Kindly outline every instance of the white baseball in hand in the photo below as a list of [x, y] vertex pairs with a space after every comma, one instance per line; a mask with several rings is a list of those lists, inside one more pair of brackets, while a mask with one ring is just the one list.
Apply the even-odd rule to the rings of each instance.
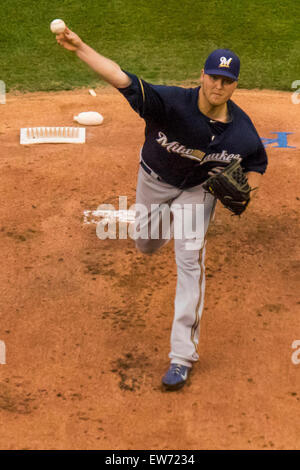
[[51, 28], [52, 33], [57, 34], [63, 33], [65, 30], [66, 26], [63, 20], [59, 19], [56, 19], [52, 21], [50, 25], [50, 30]]

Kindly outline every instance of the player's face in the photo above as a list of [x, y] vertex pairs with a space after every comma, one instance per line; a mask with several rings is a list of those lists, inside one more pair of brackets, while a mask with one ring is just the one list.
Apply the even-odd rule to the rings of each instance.
[[200, 79], [203, 93], [210, 105], [215, 106], [219, 106], [223, 104], [229, 100], [237, 86], [237, 81], [233, 81], [233, 80], [224, 76], [216, 75], [211, 75], [205, 74], [203, 70]]

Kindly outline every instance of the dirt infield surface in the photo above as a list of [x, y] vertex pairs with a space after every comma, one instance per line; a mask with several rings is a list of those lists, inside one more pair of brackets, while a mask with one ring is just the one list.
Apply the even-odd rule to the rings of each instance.
[[[96, 236], [96, 225], [84, 223], [83, 211], [96, 209], [100, 203], [111, 203], [118, 209], [118, 195], [128, 196], [129, 204], [134, 203], [139, 151], [143, 141], [144, 124], [118, 92], [107, 88], [98, 88], [96, 97], [90, 96], [87, 90], [60, 93], [8, 94], [6, 105], [0, 105], [1, 225], [0, 339], [6, 347], [6, 364], [0, 364], [0, 448], [6, 449], [295, 449], [300, 447], [300, 356], [291, 344], [300, 338], [299, 227], [300, 189], [299, 185], [300, 139], [299, 105], [292, 104], [290, 93], [238, 90], [233, 98], [252, 118], [261, 136], [275, 141], [267, 146], [269, 165], [257, 199], [239, 220], [219, 205], [208, 235], [206, 264], [207, 281], [205, 307], [201, 323], [200, 360], [194, 368], [189, 385], [175, 394], [161, 391], [161, 377], [168, 366], [169, 341], [176, 281], [176, 269], [172, 242], [150, 258], [135, 251], [133, 240], [99, 240]], [[87, 144], [48, 144], [21, 146], [19, 142], [20, 127], [73, 125], [73, 115], [90, 110], [99, 111], [105, 118], [100, 127], [87, 127]]]

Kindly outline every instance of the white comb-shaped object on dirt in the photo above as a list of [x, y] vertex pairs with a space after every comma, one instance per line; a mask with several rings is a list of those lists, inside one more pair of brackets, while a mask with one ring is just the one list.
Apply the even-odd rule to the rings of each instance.
[[35, 127], [31, 128], [20, 128], [20, 144], [25, 145], [29, 144], [42, 143], [85, 143], [85, 128], [73, 127]]

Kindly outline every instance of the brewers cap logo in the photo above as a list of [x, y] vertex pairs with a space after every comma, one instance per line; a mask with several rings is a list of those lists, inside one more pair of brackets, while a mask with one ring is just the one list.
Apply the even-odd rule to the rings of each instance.
[[220, 58], [220, 61], [219, 68], [224, 68], [222, 67], [229, 68], [230, 66], [230, 64], [232, 60], [232, 58], [226, 59], [227, 58], [223, 56], [223, 57]]

